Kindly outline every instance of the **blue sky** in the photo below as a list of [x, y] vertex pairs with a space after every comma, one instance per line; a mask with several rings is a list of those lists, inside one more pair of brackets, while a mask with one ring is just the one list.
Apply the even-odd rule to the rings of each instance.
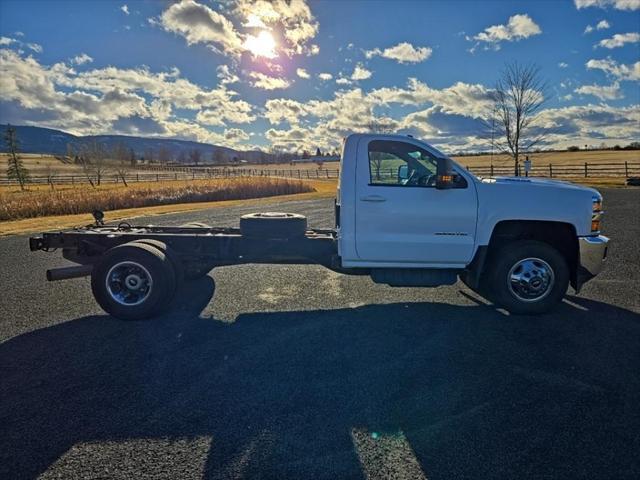
[[110, 133], [195, 139], [240, 148], [281, 148], [291, 150], [336, 147], [347, 132], [367, 130], [372, 124], [421, 137], [445, 149], [456, 151], [483, 149], [480, 124], [490, 111], [489, 93], [506, 61], [536, 62], [549, 86], [549, 96], [537, 124], [547, 132], [548, 145], [623, 144], [640, 139], [640, 0], [456, 1], [393, 2], [389, 1], [183, 1], [4, 1], [0, 2], [0, 122], [46, 126], [79, 134]]

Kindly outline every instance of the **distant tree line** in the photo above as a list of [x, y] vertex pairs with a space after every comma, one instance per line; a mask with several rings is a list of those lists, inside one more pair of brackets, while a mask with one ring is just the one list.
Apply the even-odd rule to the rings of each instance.
[[[625, 146], [621, 146], [617, 144], [611, 147], [604, 143], [598, 146], [594, 146], [584, 145], [583, 150], [612, 150], [616, 151], [625, 150], [640, 150], [640, 142], [635, 141]], [[568, 146], [567, 151], [573, 152], [582, 150], [579, 146]]]

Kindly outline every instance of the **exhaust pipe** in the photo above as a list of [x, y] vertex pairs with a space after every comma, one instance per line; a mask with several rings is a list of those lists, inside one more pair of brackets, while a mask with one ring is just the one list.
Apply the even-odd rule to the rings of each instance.
[[88, 265], [82, 265], [50, 269], [46, 271], [46, 277], [48, 281], [55, 281], [74, 278], [82, 277], [90, 275], [94, 266], [90, 264]]

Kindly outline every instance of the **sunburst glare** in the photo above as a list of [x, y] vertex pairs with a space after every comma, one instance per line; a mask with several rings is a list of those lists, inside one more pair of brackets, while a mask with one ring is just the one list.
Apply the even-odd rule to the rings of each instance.
[[271, 59], [277, 57], [275, 40], [273, 36], [269, 31], [263, 30], [257, 36], [251, 35], [248, 36], [243, 45], [245, 49], [251, 52], [254, 56], [267, 58]]

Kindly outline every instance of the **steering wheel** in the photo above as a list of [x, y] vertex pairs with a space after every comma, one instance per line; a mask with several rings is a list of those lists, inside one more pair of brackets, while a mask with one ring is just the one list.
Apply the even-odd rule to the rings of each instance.
[[417, 184], [421, 186], [434, 186], [435, 184], [436, 179], [436, 175], [432, 174], [427, 174], [418, 178], [418, 180]]
[[420, 178], [417, 178], [417, 170], [413, 169], [410, 174], [408, 178], [405, 180], [404, 185], [408, 185], [419, 184]]

